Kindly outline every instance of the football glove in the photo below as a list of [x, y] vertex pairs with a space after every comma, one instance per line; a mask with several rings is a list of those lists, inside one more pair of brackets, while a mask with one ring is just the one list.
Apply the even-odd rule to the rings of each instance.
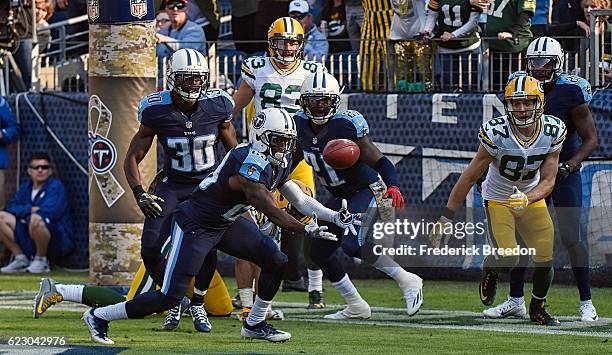
[[510, 197], [508, 201], [511, 207], [515, 210], [521, 210], [528, 206], [529, 201], [528, 200], [527, 195], [519, 190], [516, 186], [513, 186], [513, 193]]
[[398, 208], [404, 208], [404, 199], [402, 194], [400, 190], [397, 186], [389, 186], [383, 197], [386, 198], [391, 198], [392, 200], [392, 206]]
[[142, 191], [137, 197], [137, 201], [138, 205], [143, 213], [147, 219], [155, 219], [161, 216], [163, 210], [159, 203], [165, 202], [161, 197]]
[[335, 234], [328, 232], [326, 232], [328, 228], [327, 226], [319, 226], [317, 222], [317, 217], [315, 213], [313, 213], [312, 218], [310, 222], [304, 226], [305, 234], [313, 238], [318, 238], [337, 242], [338, 240]]
[[569, 164], [565, 162], [566, 163], [559, 163], [556, 178], [556, 182], [560, 182], [567, 178], [571, 172]]
[[344, 231], [345, 237], [349, 232], [357, 236], [357, 232], [354, 226], [357, 225], [361, 225], [360, 216], [359, 214], [353, 214], [348, 211], [347, 206], [347, 200], [343, 198], [342, 202], [341, 209], [333, 215], [333, 222]]

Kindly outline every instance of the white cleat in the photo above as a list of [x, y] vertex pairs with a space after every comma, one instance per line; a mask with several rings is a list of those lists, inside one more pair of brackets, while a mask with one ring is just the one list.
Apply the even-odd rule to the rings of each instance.
[[595, 308], [591, 303], [587, 304], [585, 304], [581, 305], [579, 309], [580, 317], [582, 322], [594, 322], [598, 320], [598, 316]]
[[266, 320], [284, 320], [284, 313], [282, 310], [269, 308], [266, 314]]
[[93, 307], [84, 313], [82, 318], [87, 326], [90, 334], [91, 340], [95, 342], [103, 344], [110, 345], [114, 344], [114, 341], [108, 338], [108, 328], [109, 322], [95, 316]]
[[326, 315], [322, 318], [329, 320], [337, 320], [360, 319], [367, 319], [371, 317], [371, 311], [370, 307], [367, 302], [363, 301], [364, 302], [357, 305], [349, 305], [344, 309], [335, 313]]
[[407, 312], [409, 316], [414, 316], [419, 310], [423, 302], [422, 288], [409, 288], [404, 291], [404, 297], [406, 301]]
[[497, 306], [486, 309], [482, 312], [484, 317], [492, 319], [499, 319], [509, 317], [525, 318], [527, 314], [525, 302], [519, 304], [509, 298], [509, 299], [502, 303]]

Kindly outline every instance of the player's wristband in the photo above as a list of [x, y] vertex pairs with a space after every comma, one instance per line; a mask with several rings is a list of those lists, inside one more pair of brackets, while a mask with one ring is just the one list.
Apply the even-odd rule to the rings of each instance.
[[145, 193], [145, 192], [142, 186], [143, 185], [139, 185], [132, 187], [132, 190], [135, 197], [138, 200], [141, 194]]
[[393, 164], [388, 158], [383, 156], [383, 157], [379, 159], [374, 168], [380, 175], [387, 187], [394, 186], [400, 186], [398, 177], [395, 168]]

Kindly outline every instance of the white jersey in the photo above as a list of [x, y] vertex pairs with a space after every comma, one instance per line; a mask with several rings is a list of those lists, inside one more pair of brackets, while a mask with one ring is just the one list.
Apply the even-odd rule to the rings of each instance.
[[522, 140], [511, 127], [507, 116], [498, 117], [484, 123], [479, 130], [479, 138], [482, 145], [496, 160], [490, 163], [487, 175], [482, 187], [483, 199], [505, 202], [513, 192], [513, 185], [525, 193], [530, 192], [540, 181], [540, 167], [547, 155], [560, 149], [567, 133], [565, 125], [560, 119], [550, 115], [542, 115], [537, 123], [536, 134], [528, 141]]
[[317, 71], [326, 71], [325, 66], [319, 62], [299, 60], [297, 64], [290, 70], [284, 70], [278, 67], [274, 60], [269, 57], [262, 57], [254, 56], [245, 60], [242, 65], [242, 78], [254, 91], [255, 111], [259, 112], [264, 109], [273, 107], [286, 109], [291, 115], [300, 110], [299, 101], [301, 86], [307, 76]]

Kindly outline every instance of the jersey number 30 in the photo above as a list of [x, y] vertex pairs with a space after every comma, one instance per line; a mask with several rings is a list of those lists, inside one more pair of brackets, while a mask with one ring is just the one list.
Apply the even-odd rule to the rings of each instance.
[[176, 155], [171, 160], [171, 168], [177, 171], [184, 172], [197, 172], [205, 170], [213, 166], [215, 162], [214, 149], [215, 135], [207, 135], [194, 137], [192, 146], [188, 137], [171, 137], [167, 139], [167, 145], [171, 148], [175, 149]]

